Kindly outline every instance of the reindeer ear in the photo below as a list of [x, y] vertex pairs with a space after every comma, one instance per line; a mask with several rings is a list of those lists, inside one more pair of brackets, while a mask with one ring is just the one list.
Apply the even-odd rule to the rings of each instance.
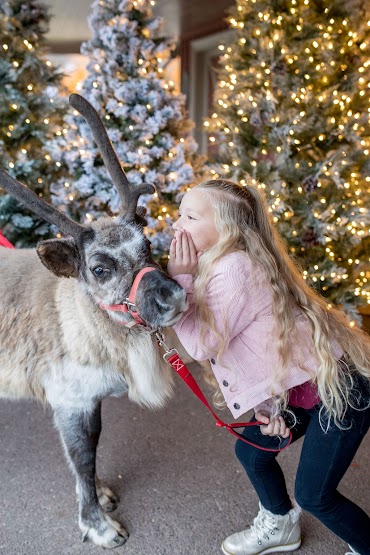
[[47, 269], [59, 277], [78, 277], [80, 272], [81, 262], [80, 256], [76, 245], [73, 239], [69, 238], [64, 238], [62, 239], [51, 239], [40, 242], [37, 246], [37, 253], [41, 261]]
[[145, 217], [147, 211], [145, 207], [141, 206], [139, 206], [136, 211], [135, 218], [135, 222], [141, 226], [144, 227], [148, 225], [147, 219]]

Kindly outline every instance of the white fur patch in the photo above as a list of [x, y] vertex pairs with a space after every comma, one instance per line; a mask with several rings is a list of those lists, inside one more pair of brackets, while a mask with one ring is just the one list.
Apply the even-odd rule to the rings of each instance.
[[52, 407], [62, 406], [63, 407], [78, 408], [88, 411], [94, 407], [96, 398], [111, 396], [119, 396], [123, 394], [127, 391], [127, 384], [123, 375], [108, 366], [99, 368], [91, 365], [79, 365], [74, 362], [70, 358], [66, 357], [61, 364], [53, 365], [48, 374], [43, 377], [42, 385], [44, 386], [46, 398]]
[[151, 335], [143, 333], [139, 335], [129, 335], [128, 350], [128, 357], [130, 372], [132, 376], [132, 381], [128, 376], [129, 386], [129, 398], [139, 403], [152, 407], [163, 406], [167, 398], [171, 395], [173, 381], [172, 371], [169, 364], [164, 361], [159, 351], [159, 348]]

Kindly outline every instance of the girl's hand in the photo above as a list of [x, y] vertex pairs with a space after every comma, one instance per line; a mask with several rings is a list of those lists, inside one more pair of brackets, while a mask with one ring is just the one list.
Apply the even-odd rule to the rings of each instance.
[[179, 274], [189, 274], [194, 275], [196, 271], [198, 263], [198, 258], [193, 240], [190, 234], [184, 230], [175, 231], [175, 237], [171, 242], [169, 255], [170, 256], [167, 268], [168, 274], [172, 277]]
[[264, 425], [260, 425], [260, 430], [263, 435], [276, 436], [280, 436], [283, 438], [288, 438], [290, 431], [285, 422], [282, 416], [277, 416], [272, 418], [263, 412], [256, 412], [255, 417], [257, 421], [263, 422]]

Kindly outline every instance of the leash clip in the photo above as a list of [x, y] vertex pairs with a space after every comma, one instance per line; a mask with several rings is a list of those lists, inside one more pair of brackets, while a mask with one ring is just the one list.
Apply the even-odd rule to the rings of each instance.
[[163, 358], [167, 363], [168, 361], [168, 359], [172, 356], [176, 354], [178, 355], [178, 351], [174, 348], [169, 350], [168, 350], [164, 353]]
[[160, 346], [164, 348], [166, 352], [169, 352], [171, 349], [166, 345], [165, 341], [165, 337], [163, 333], [160, 329], [156, 329], [158, 330], [154, 330], [155, 335]]
[[178, 351], [174, 348], [169, 348], [165, 342], [165, 338], [163, 332], [160, 330], [155, 330], [154, 332], [156, 337], [159, 344], [165, 351], [164, 356], [163, 354], [163, 359], [167, 362], [170, 357], [176, 354], [179, 355]]

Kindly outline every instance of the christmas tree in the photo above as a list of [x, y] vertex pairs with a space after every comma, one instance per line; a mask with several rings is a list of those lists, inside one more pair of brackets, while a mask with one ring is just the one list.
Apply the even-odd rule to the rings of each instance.
[[218, 152], [213, 158], [211, 167], [213, 175], [225, 176], [244, 184], [253, 183], [264, 189], [276, 225], [288, 244], [291, 253], [304, 269], [304, 277], [329, 299], [342, 306], [349, 316], [359, 321], [356, 307], [370, 301], [370, 248], [369, 233], [370, 229], [369, 88], [369, 48], [370, 38], [369, 3], [364, 0], [238, 0], [230, 13], [229, 22], [235, 33], [232, 44], [219, 46], [222, 56], [215, 99], [216, 111], [206, 122], [211, 150]]
[[[157, 191], [155, 196], [145, 195], [140, 198], [140, 203], [148, 208], [148, 232], [151, 238], [154, 253], [158, 258], [168, 251], [170, 239], [169, 229], [173, 211], [182, 193], [194, 181], [194, 170], [198, 167], [200, 159], [196, 154], [197, 145], [189, 133], [192, 126], [186, 115], [184, 96], [175, 92], [174, 83], [165, 79], [165, 69], [174, 50], [174, 42], [158, 37], [163, 20], [152, 15], [153, 0], [95, 0], [89, 22], [92, 33], [92, 39], [82, 45], [81, 52], [89, 57], [87, 69], [88, 75], [79, 92], [95, 107], [102, 118], [117, 155], [130, 182], [134, 185], [153, 182]], [[89, 129], [84, 120], [76, 113], [65, 118], [68, 132], [50, 145], [50, 152], [74, 176], [72, 180], [61, 180], [53, 187], [54, 203], [80, 221], [88, 221], [101, 215], [117, 215], [120, 208], [119, 198], [111, 182]]]
[[[61, 76], [45, 57], [45, 35], [48, 30], [49, 18], [47, 6], [37, 1], [9, 0], [0, 3], [0, 91], [0, 155], [2, 167], [48, 202], [50, 198], [49, 188], [52, 180], [58, 178], [58, 167], [51, 163], [50, 155], [44, 150], [44, 145], [62, 125], [66, 102], [64, 98], [59, 96]], [[10, 196], [2, 192], [0, 199], [0, 226], [8, 239], [17, 246], [33, 246], [40, 240], [52, 236], [54, 231], [49, 224], [40, 219]]]

